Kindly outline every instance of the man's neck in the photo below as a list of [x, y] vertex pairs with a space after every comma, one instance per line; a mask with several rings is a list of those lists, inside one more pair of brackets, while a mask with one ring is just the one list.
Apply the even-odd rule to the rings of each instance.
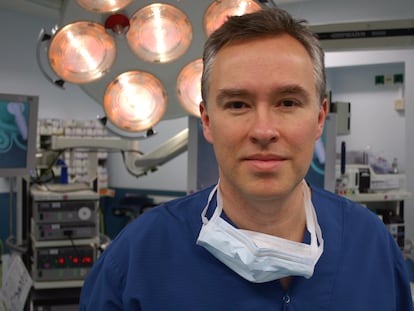
[[302, 187], [301, 185], [286, 199], [264, 201], [266, 200], [257, 201], [235, 196], [225, 192], [221, 192], [223, 203], [223, 210], [232, 222], [239, 228], [264, 233], [299, 242], [303, 241], [304, 235], [306, 228], [306, 216], [304, 206], [304, 201]]

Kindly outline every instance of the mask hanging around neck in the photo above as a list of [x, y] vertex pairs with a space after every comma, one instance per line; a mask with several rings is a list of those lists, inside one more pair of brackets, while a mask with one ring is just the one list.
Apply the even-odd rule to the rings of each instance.
[[[304, 204], [306, 219], [306, 225], [311, 237], [310, 244], [296, 242], [263, 233], [236, 228], [220, 217], [223, 207], [221, 195], [217, 185], [210, 193], [207, 204], [201, 214], [203, 224], [196, 243], [203, 247], [223, 263], [248, 281], [260, 283], [276, 280], [289, 276], [302, 276], [309, 279], [313, 274], [315, 265], [323, 252], [324, 240], [310, 196], [310, 190], [303, 180]], [[215, 193], [217, 193], [217, 206], [209, 221], [206, 216], [206, 212]]]

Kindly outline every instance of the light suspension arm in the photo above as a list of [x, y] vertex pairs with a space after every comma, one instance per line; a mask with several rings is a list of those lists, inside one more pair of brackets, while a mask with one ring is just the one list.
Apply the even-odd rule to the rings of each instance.
[[125, 139], [118, 137], [101, 137], [86, 138], [58, 136], [52, 136], [51, 145], [51, 150], [57, 150], [74, 148], [105, 149], [119, 150], [123, 152], [124, 156], [124, 163], [128, 172], [135, 176], [141, 176], [146, 174], [147, 172], [156, 170], [160, 166], [171, 160], [187, 150], [188, 140], [188, 129], [185, 129], [180, 132], [165, 142], [153, 151], [145, 155], [138, 149], [138, 140]]

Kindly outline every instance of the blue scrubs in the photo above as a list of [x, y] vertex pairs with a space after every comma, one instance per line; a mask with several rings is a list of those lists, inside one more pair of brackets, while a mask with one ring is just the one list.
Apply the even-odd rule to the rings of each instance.
[[[284, 290], [278, 280], [264, 283], [250, 283], [228, 268], [202, 247], [195, 244], [202, 224], [200, 215], [206, 203], [210, 189], [164, 204], [145, 213], [124, 229], [100, 257], [88, 275], [81, 293], [80, 310], [122, 310], [167, 311], [258, 310], [263, 311], [288, 310], [303, 311], [307, 310], [364, 311], [413, 311], [410, 287], [405, 264], [398, 246], [382, 222], [373, 213], [357, 204], [320, 189], [312, 188], [312, 199], [325, 242], [324, 251], [311, 278], [293, 277], [288, 292]], [[215, 207], [214, 201], [211, 208]]]

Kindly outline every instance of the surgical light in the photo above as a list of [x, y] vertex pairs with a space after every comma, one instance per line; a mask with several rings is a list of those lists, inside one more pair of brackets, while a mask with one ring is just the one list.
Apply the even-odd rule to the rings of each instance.
[[200, 118], [199, 105], [202, 99], [201, 98], [201, 78], [203, 66], [202, 59], [200, 58], [195, 60], [194, 60], [186, 65], [184, 67], [180, 72], [177, 78], [177, 96], [181, 104], [189, 114]]
[[65, 2], [60, 22], [64, 26], [52, 30], [51, 36], [42, 29], [38, 38], [37, 61], [42, 72], [47, 79], [63, 89], [65, 81], [76, 84], [100, 104], [104, 106], [105, 114], [100, 120], [111, 131], [120, 136], [131, 138], [141, 137], [141, 131], [149, 131], [162, 119], [178, 118], [189, 114], [198, 117], [201, 98], [202, 47], [206, 37], [219, 27], [229, 16], [246, 14], [262, 9], [259, 0], [166, 0], [161, 3], [148, 0], [78, 0]]
[[130, 19], [130, 28], [126, 35], [129, 46], [136, 56], [145, 61], [152, 63], [164, 63], [173, 61], [179, 58], [186, 52], [192, 41], [192, 26], [186, 15], [180, 10], [172, 5], [157, 3], [153, 3], [142, 8], [135, 12]]
[[122, 73], [111, 82], [106, 89], [104, 97], [104, 108], [106, 115], [113, 125], [121, 129], [127, 131], [134, 132], [146, 130], [150, 128], [161, 120], [165, 112], [167, 104], [167, 97], [166, 92], [162, 84], [155, 76], [150, 73], [142, 71], [135, 70]]
[[77, 0], [78, 4], [85, 9], [93, 12], [104, 13], [114, 12], [119, 10], [129, 5], [133, 0]]
[[79, 84], [92, 82], [101, 78], [107, 73], [115, 61], [116, 53], [116, 49], [115, 42], [112, 36], [108, 34], [103, 26], [97, 23], [89, 21], [79, 21], [65, 26], [56, 32], [50, 43], [48, 51], [48, 57], [50, 65], [57, 75], [68, 82]]
[[224, 0], [220, 1], [213, 1], [206, 11], [204, 15], [204, 29], [207, 36], [208, 36], [223, 24], [229, 16], [239, 16], [256, 11], [260, 10], [261, 6], [253, 0]]

